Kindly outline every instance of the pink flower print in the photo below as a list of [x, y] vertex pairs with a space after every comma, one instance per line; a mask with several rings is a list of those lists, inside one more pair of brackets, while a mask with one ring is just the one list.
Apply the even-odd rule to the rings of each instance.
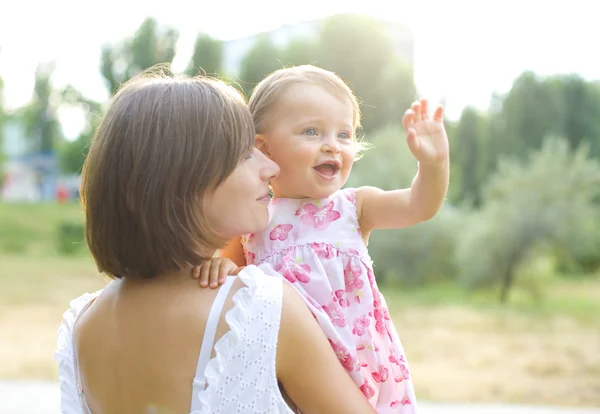
[[400, 405], [409, 405], [411, 404], [410, 400], [406, 394], [405, 394], [402, 400], [403, 401], [397, 400], [393, 401], [390, 405], [391, 408], [396, 408]]
[[354, 191], [349, 191], [346, 195], [347, 200], [354, 204], [355, 204], [356, 198], [356, 192]]
[[300, 219], [303, 224], [313, 226], [317, 230], [324, 230], [333, 222], [339, 219], [342, 215], [337, 211], [333, 210], [334, 202], [332, 201], [327, 205], [321, 208], [320, 208], [315, 204], [311, 203], [304, 206], [303, 208], [306, 213], [300, 216]]
[[389, 359], [389, 361], [397, 365], [401, 366], [401, 363], [404, 363], [405, 361], [404, 355], [397, 356], [395, 350], [393, 349], [391, 349]]
[[357, 250], [353, 249], [348, 249], [348, 253], [352, 255], [359, 256], [359, 252]]
[[398, 364], [400, 365], [400, 369], [402, 374], [405, 380], [410, 378], [410, 374], [408, 368], [403, 364]]
[[347, 348], [343, 344], [339, 344], [334, 342], [329, 338], [330, 345], [331, 345], [339, 360], [343, 367], [348, 371], [353, 371], [354, 365], [354, 359]]
[[360, 371], [361, 368], [367, 368], [368, 366], [369, 365], [365, 362], [360, 362], [358, 365], [356, 372]]
[[332, 302], [328, 305], [324, 305], [322, 308], [327, 314], [331, 320], [332, 324], [339, 327], [346, 327], [346, 321], [342, 312], [339, 306], [336, 302]]
[[371, 286], [375, 283], [375, 278], [373, 272], [370, 268], [367, 267], [367, 275], [369, 282]]
[[402, 382], [404, 379], [405, 378], [401, 375], [395, 377], [395, 382], [398, 383]]
[[321, 243], [313, 242], [315, 243], [311, 243], [311, 247], [316, 253], [318, 257], [326, 259], [330, 259], [338, 255], [338, 251], [334, 249], [331, 245], [325, 243]]
[[357, 351], [361, 351], [366, 349], [366, 345], [364, 344], [362, 344], [357, 347]]
[[372, 372], [372, 376], [374, 380], [378, 383], [381, 383], [387, 381], [388, 377], [388, 369], [381, 365], [380, 364], [378, 372]]
[[346, 292], [342, 289], [338, 290], [334, 291], [336, 292], [332, 292], [333, 300], [338, 303], [341, 307], [347, 307], [351, 304], [350, 303], [346, 296]]
[[365, 380], [363, 384], [360, 387], [360, 389], [363, 393], [367, 399], [369, 399], [375, 395], [374, 389], [370, 386], [366, 380]]
[[256, 257], [255, 253], [251, 252], [247, 252], [246, 257], [246, 261], [248, 265], [254, 264], [255, 259]]
[[376, 322], [375, 325], [376, 331], [382, 335], [386, 333], [387, 331], [385, 326], [384, 317], [382, 310], [378, 308], [377, 308], [375, 309], [374, 310], [374, 318]]
[[400, 359], [397, 357], [394, 349], [391, 349], [389, 357], [389, 361], [397, 365], [400, 365], [400, 360], [401, 362], [402, 358], [401, 356]]
[[295, 212], [295, 216], [299, 216], [301, 213], [301, 209], [297, 209]]
[[282, 258], [282, 264], [277, 265], [274, 270], [279, 273], [283, 275], [290, 283], [294, 283], [297, 281], [304, 283], [308, 283], [310, 280], [310, 275], [311, 269], [308, 264], [297, 264], [293, 256], [287, 255]]
[[354, 320], [354, 327], [352, 331], [353, 335], [361, 336], [365, 334], [366, 330], [366, 329], [370, 324], [370, 319], [366, 316], [368, 315], [364, 315], [360, 317], [359, 317]]
[[269, 235], [270, 240], [275, 240], [284, 241], [288, 238], [288, 234], [291, 230], [294, 227], [290, 224], [281, 224], [276, 226], [275, 226]]
[[358, 265], [353, 262], [354, 261], [349, 261], [346, 265], [344, 269], [344, 276], [346, 288], [346, 292], [350, 292], [356, 289], [361, 289], [364, 285], [364, 281], [360, 277], [362, 274], [362, 268]]

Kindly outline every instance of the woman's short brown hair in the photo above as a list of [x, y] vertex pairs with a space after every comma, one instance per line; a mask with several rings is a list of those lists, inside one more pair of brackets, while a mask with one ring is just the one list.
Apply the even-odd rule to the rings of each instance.
[[126, 277], [147, 278], [201, 263], [203, 248], [221, 248], [225, 241], [216, 235], [202, 213], [202, 197], [220, 185], [253, 148], [255, 134], [251, 116], [243, 97], [233, 88], [220, 81], [208, 78], [176, 78], [167, 76], [153, 69], [125, 83], [113, 98], [93, 139], [82, 172], [81, 198], [85, 214], [87, 243], [100, 272], [116, 278]]

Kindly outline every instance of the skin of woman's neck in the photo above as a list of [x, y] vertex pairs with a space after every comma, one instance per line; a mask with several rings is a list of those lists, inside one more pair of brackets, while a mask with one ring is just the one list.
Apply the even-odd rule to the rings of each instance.
[[[192, 272], [193, 267], [187, 264], [184, 268], [160, 274], [152, 278], [130, 279], [123, 279], [124, 284], [129, 286], [142, 285], [150, 286], [151, 285], [173, 285], [194, 283], [198, 284], [197, 280], [193, 279]], [[211, 251], [203, 252], [203, 257], [213, 257], [217, 250], [212, 249]]]

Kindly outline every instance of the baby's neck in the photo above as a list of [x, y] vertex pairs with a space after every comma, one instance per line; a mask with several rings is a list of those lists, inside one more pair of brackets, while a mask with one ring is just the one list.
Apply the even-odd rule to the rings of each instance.
[[313, 195], [302, 195], [291, 193], [274, 193], [273, 198], [274, 199], [285, 199], [308, 200], [312, 200], [329, 198], [332, 194], [322, 194], [311, 196]]

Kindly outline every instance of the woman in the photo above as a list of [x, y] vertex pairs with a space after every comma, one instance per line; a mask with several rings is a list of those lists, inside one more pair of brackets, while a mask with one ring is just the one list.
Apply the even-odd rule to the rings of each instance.
[[56, 358], [59, 363], [62, 413], [290, 413], [279, 386], [303, 413], [369, 413], [373, 410], [342, 367], [316, 322], [294, 289], [250, 266], [218, 289], [201, 289], [191, 275], [191, 268], [212, 256], [228, 239], [262, 230], [268, 222], [268, 181], [278, 174], [278, 167], [254, 148], [254, 132], [251, 116], [240, 94], [220, 81], [205, 79], [174, 79], [158, 75], [144, 75], [127, 82], [115, 96], [91, 144], [83, 170], [81, 196], [86, 218], [86, 239], [99, 271], [114, 279], [102, 291], [73, 300], [59, 330]]

